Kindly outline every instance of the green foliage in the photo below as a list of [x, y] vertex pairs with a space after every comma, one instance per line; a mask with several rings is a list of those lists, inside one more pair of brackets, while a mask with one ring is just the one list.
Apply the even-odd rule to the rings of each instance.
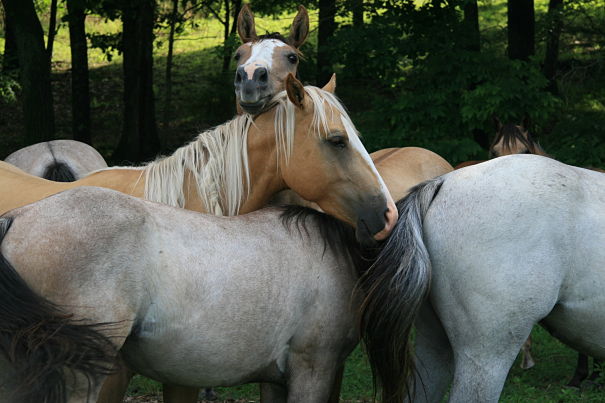
[[17, 96], [17, 92], [19, 91], [20, 87], [19, 83], [11, 77], [0, 73], [0, 103], [11, 103], [16, 102]]

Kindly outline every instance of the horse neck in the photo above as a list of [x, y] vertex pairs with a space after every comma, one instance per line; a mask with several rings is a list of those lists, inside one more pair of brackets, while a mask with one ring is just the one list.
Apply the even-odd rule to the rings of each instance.
[[266, 124], [259, 123], [251, 126], [247, 141], [250, 178], [248, 194], [241, 207], [239, 213], [242, 214], [257, 210], [266, 206], [272, 197], [280, 191], [287, 188], [281, 174], [281, 170], [278, 167], [278, 159], [277, 146], [273, 126], [273, 120], [271, 117]]

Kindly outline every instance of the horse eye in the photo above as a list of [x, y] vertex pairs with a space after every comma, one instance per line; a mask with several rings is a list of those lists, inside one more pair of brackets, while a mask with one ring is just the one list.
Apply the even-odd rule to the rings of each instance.
[[290, 63], [294, 64], [297, 63], [298, 59], [297, 55], [295, 54], [289, 54], [287, 57], [290, 62]]
[[342, 136], [335, 136], [328, 138], [328, 142], [335, 148], [344, 149], [347, 145], [344, 137]]
[[238, 61], [240, 59], [241, 55], [238, 53], [237, 52], [234, 56], [234, 60]]

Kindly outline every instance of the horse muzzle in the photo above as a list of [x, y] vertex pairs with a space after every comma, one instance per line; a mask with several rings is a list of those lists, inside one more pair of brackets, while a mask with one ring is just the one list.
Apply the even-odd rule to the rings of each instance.
[[237, 68], [234, 84], [236, 93], [240, 107], [246, 112], [250, 114], [257, 114], [263, 110], [272, 96], [268, 78], [268, 72], [266, 68], [262, 67], [256, 68], [251, 78], [248, 78], [248, 74], [244, 69], [244, 65]]
[[360, 211], [358, 215], [356, 234], [356, 240], [364, 247], [371, 247], [376, 245], [377, 241], [383, 241], [389, 236], [398, 220], [398, 210], [392, 200], [386, 200], [383, 196], [375, 197], [375, 201], [367, 208]]

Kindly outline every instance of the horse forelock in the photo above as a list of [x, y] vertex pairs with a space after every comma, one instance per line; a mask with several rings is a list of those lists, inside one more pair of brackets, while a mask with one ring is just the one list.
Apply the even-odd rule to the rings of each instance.
[[199, 134], [194, 141], [178, 149], [170, 156], [158, 159], [145, 166], [145, 199], [177, 207], [184, 207], [186, 202], [185, 187], [187, 175], [191, 179], [208, 213], [219, 215], [237, 215], [249, 189], [249, 170], [247, 148], [247, 137], [252, 120], [251, 115], [243, 114], [224, 124]]
[[525, 131], [517, 125], [510, 123], [502, 126], [493, 142], [492, 147], [501, 142], [503, 149], [507, 150], [511, 153], [513, 145], [517, 142], [521, 143], [530, 153], [534, 154], [545, 153], [538, 143], [534, 141], [531, 135], [528, 131]]
[[[308, 130], [314, 131], [317, 136], [322, 136], [322, 131], [327, 134], [329, 130], [329, 123], [330, 119], [334, 119], [336, 113], [340, 114], [340, 119], [350, 140], [360, 136], [343, 105], [334, 94], [314, 86], [304, 86], [305, 92], [312, 103], [313, 111], [312, 122]], [[280, 153], [282, 153], [287, 164], [292, 151], [296, 128], [295, 124], [296, 118], [296, 107], [289, 101], [286, 91], [282, 91], [273, 98], [272, 103], [276, 104], [275, 121], [276, 142], [278, 145], [278, 162]]]

